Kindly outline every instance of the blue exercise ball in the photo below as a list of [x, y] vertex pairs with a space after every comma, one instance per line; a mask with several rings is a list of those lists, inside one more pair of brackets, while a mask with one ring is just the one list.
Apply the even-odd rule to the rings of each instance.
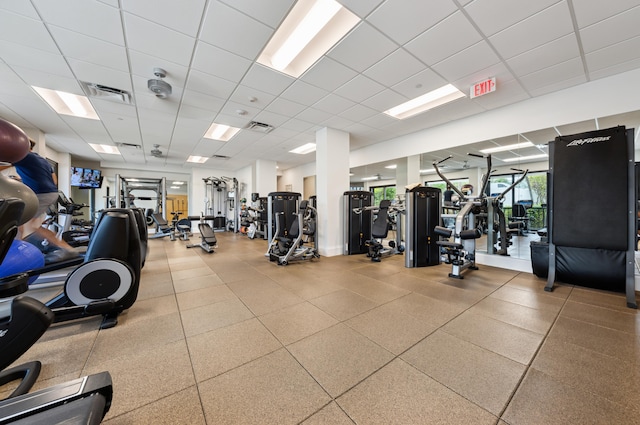
[[[0, 265], [0, 278], [27, 271], [43, 267], [45, 263], [44, 255], [38, 248], [31, 244], [20, 240], [13, 240], [4, 260]], [[39, 277], [37, 276], [30, 277], [28, 282], [31, 283]]]

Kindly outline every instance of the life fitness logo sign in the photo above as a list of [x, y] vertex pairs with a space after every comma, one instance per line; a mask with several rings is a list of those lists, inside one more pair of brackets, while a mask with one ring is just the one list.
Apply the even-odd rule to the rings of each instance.
[[472, 85], [470, 89], [470, 97], [471, 99], [496, 91], [496, 79], [497, 78], [494, 77], [478, 82]]
[[578, 146], [582, 146], [582, 145], [595, 143], [608, 141], [610, 140], [612, 136], [603, 136], [599, 137], [583, 138], [574, 140], [566, 145], [567, 147]]

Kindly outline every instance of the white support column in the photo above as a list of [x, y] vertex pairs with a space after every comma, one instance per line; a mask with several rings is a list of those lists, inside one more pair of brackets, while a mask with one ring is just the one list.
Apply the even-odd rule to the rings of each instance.
[[341, 255], [343, 250], [343, 224], [341, 204], [343, 195], [349, 188], [349, 134], [335, 129], [324, 128], [316, 132], [316, 179], [318, 214], [318, 246], [321, 256], [332, 256]]
[[258, 159], [254, 164], [252, 176], [252, 191], [259, 193], [261, 197], [266, 197], [269, 193], [277, 191], [277, 175], [276, 162], [274, 161]]
[[413, 155], [397, 161], [396, 174], [396, 186], [398, 194], [404, 194], [404, 187], [410, 184], [421, 183], [420, 170], [420, 155]]

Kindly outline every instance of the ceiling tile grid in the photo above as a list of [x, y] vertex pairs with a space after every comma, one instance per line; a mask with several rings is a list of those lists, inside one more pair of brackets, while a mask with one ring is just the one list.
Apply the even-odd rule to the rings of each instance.
[[[197, 167], [244, 167], [266, 155], [286, 167], [313, 161], [312, 155], [290, 155], [287, 150], [315, 137], [315, 130], [327, 125], [351, 133], [351, 150], [603, 77], [640, 67], [640, 5], [634, 0], [596, 2], [589, 0], [540, 0], [533, 2], [515, 2], [511, 0], [444, 0], [437, 2], [417, 2], [413, 0], [338, 0], [363, 20], [297, 80], [254, 62], [296, 0], [191, 0], [185, 3], [166, 0], [69, 0], [61, 3], [47, 0], [4, 0], [0, 5], [0, 116], [43, 131], [53, 148], [86, 159], [126, 163], [127, 157], [101, 156], [90, 150], [88, 143], [116, 144], [125, 141], [143, 144], [141, 152], [129, 155], [131, 161], [149, 161], [150, 166], [160, 163], [149, 154], [154, 144], [161, 144], [169, 162], [185, 165], [186, 156], [227, 152], [231, 159]], [[92, 122], [57, 116], [32, 89], [31, 85], [83, 94], [79, 81], [87, 81], [132, 92], [135, 105], [125, 105], [93, 98], [92, 103], [102, 121]], [[497, 91], [473, 100], [462, 99], [407, 120], [396, 120], [383, 114], [384, 110], [450, 82], [467, 94], [471, 83], [496, 76]], [[234, 138], [222, 145], [208, 144], [203, 134], [214, 120], [243, 128]], [[164, 68], [174, 92], [166, 99], [158, 99], [146, 87], [155, 67]], [[266, 121], [277, 128], [267, 137], [243, 129], [253, 119]]]

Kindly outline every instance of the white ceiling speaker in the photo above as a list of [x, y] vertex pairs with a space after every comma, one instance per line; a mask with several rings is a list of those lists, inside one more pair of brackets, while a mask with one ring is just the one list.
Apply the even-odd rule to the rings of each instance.
[[154, 68], [153, 72], [157, 79], [148, 79], [148, 87], [158, 98], [163, 99], [167, 98], [172, 92], [172, 86], [168, 83], [162, 80], [162, 78], [166, 77], [166, 71], [161, 68]]

